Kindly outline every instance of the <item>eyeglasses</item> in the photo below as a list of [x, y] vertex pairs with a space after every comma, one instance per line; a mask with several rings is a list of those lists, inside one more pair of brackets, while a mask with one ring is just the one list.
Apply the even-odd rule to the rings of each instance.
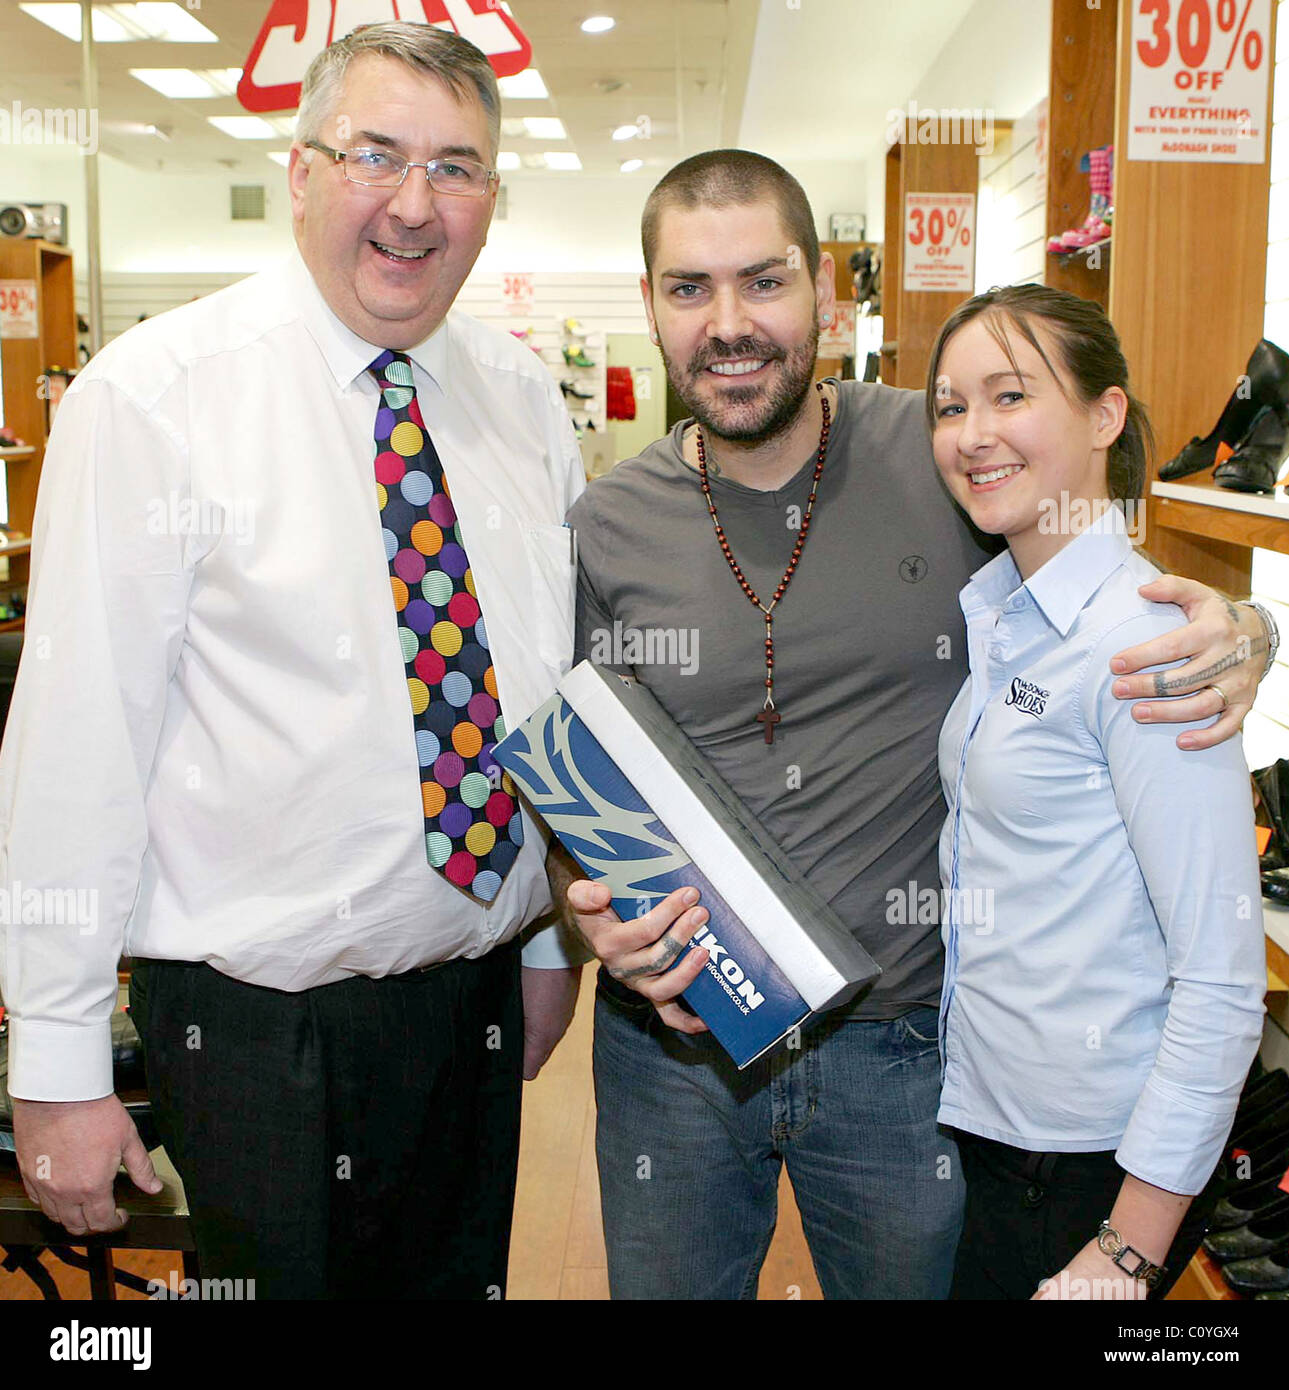
[[345, 178], [350, 182], [370, 187], [391, 188], [401, 186], [410, 168], [424, 168], [431, 188], [439, 193], [470, 197], [483, 197], [498, 174], [479, 162], [468, 158], [445, 157], [422, 162], [409, 161], [390, 151], [364, 147], [340, 151], [316, 141], [304, 141], [307, 147], [320, 151], [341, 165]]

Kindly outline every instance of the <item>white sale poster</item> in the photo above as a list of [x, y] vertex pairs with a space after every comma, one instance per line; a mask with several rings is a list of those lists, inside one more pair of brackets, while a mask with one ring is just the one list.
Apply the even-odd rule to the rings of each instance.
[[971, 193], [923, 193], [906, 193], [904, 228], [903, 263], [904, 288], [908, 291], [972, 293], [974, 287], [975, 265], [975, 195]]
[[1270, 50], [1271, 0], [1132, 0], [1132, 44], [1128, 120], [1128, 159], [1137, 161], [1260, 164], [1266, 159], [1268, 82], [1273, 55]]

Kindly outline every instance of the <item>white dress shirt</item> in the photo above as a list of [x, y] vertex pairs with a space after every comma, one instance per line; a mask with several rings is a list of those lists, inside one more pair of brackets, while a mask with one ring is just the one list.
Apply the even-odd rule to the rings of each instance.
[[[64, 396], [46, 456], [36, 514], [25, 646], [0, 760], [0, 818], [7, 899], [0, 902], [0, 987], [11, 1015], [9, 1088], [17, 1097], [66, 1101], [112, 1091], [109, 1032], [119, 954], [203, 961], [240, 980], [294, 992], [354, 975], [380, 976], [455, 957], [479, 957], [549, 909], [544, 833], [525, 815], [523, 849], [490, 907], [475, 904], [428, 864], [412, 714], [372, 473], [378, 387], [366, 369], [381, 350], [355, 336], [330, 312], [298, 254], [283, 265], [133, 328], [91, 360]], [[424, 420], [444, 466], [484, 616], [507, 728], [548, 698], [571, 659], [576, 568], [564, 515], [585, 484], [579, 450], [559, 391], [539, 359], [512, 338], [456, 313], [409, 353]], [[564, 965], [563, 945], [552, 927], [526, 947], [525, 964]]]
[[1111, 655], [1184, 625], [1180, 609], [1140, 598], [1136, 589], [1159, 572], [1131, 549], [1121, 513], [1113, 507], [1023, 583], [1008, 551], [981, 568], [962, 591], [971, 672], [943, 725], [939, 763], [949, 814], [941, 840], [946, 968], [940, 1027], [944, 1069], [940, 1122], [1029, 1151], [1115, 1151], [1120, 1166], [1144, 1181], [1180, 1194], [1199, 1193], [1220, 1157], [1245, 1075], [1260, 1041], [1266, 976], [1250, 780], [1238, 739], [1199, 752], [1176, 748], [1176, 724], [1139, 725], [1112, 691]]

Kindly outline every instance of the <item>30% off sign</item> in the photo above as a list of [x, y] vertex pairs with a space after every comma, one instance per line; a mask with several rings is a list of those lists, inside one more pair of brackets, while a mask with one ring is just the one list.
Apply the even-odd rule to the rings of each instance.
[[1260, 163], [1265, 159], [1266, 117], [1270, 63], [1270, 0], [1134, 0], [1130, 87], [1128, 156], [1131, 160]]
[[906, 291], [940, 292], [957, 291], [970, 293], [974, 288], [975, 234], [975, 195], [968, 193], [908, 193], [905, 200], [904, 269], [904, 287]]

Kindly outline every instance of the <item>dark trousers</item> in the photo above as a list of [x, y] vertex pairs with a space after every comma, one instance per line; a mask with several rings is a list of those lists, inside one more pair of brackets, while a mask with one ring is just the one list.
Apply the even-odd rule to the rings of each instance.
[[[1110, 1151], [1089, 1153], [1035, 1153], [956, 1131], [967, 1191], [964, 1226], [957, 1254], [950, 1298], [968, 1300], [1031, 1299], [1042, 1280], [1056, 1276], [1097, 1233], [1101, 1222], [1109, 1217], [1125, 1175]], [[1166, 1274], [1149, 1297], [1162, 1299], [1183, 1272], [1201, 1242], [1219, 1195], [1216, 1178], [1190, 1204], [1165, 1262]]]
[[131, 1012], [143, 1042], [151, 1099], [159, 1134], [185, 1185], [203, 1279], [254, 1279], [255, 1299], [388, 1298], [500, 1298], [504, 1293], [518, 1154], [523, 1034], [519, 949], [512, 943], [481, 958], [380, 979], [359, 977], [295, 993], [248, 985], [203, 964], [136, 959], [131, 982]]

